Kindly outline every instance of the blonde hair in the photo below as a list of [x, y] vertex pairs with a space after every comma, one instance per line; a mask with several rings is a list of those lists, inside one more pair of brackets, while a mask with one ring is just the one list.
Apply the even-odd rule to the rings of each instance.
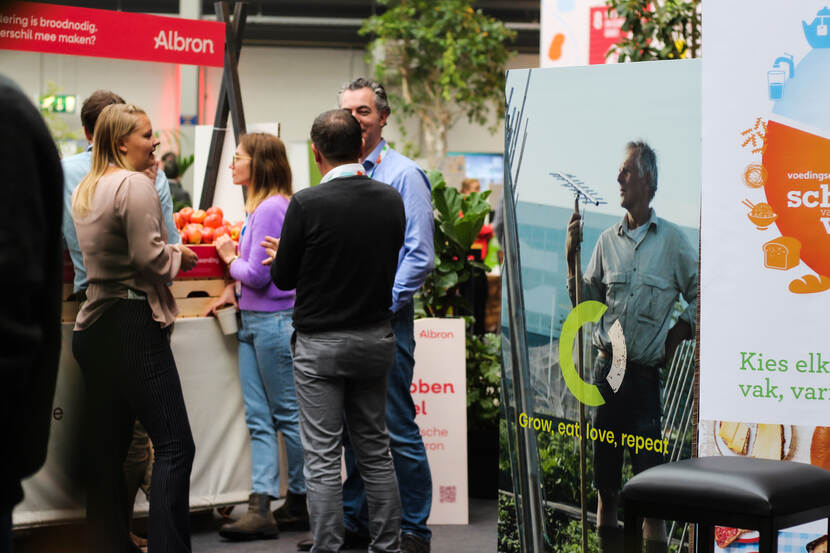
[[262, 201], [271, 196], [281, 194], [285, 196], [291, 196], [293, 192], [292, 185], [292, 175], [284, 144], [278, 137], [267, 133], [251, 133], [240, 136], [240, 145], [250, 157], [250, 181], [245, 208], [247, 213], [252, 213]]
[[96, 122], [93, 136], [92, 161], [90, 170], [78, 186], [72, 196], [72, 214], [83, 219], [91, 210], [95, 191], [100, 177], [104, 175], [110, 164], [125, 169], [131, 170], [119, 148], [121, 142], [136, 129], [138, 123], [139, 115], [146, 115], [142, 109], [130, 104], [110, 104], [103, 109]]

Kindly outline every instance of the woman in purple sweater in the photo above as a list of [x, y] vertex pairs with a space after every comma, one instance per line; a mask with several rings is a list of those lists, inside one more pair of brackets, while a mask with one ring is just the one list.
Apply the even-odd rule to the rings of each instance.
[[[219, 535], [234, 540], [277, 537], [279, 523], [299, 529], [307, 525], [306, 494], [303, 472], [303, 451], [298, 429], [298, 412], [289, 342], [293, 331], [292, 320], [295, 292], [278, 290], [271, 281], [269, 268], [261, 263], [268, 255], [260, 244], [266, 235], [279, 237], [292, 190], [291, 173], [284, 145], [276, 136], [264, 133], [242, 135], [231, 165], [234, 183], [248, 188], [246, 211], [249, 215], [240, 237], [238, 252], [227, 235], [216, 240], [216, 250], [227, 264], [233, 281], [212, 306], [211, 311], [227, 303], [237, 304], [241, 312], [242, 326], [238, 333], [238, 362], [247, 423], [251, 437], [252, 485], [248, 512], [239, 520], [220, 527]], [[277, 429], [283, 434], [287, 454], [288, 476], [288, 494], [285, 505], [271, 514], [270, 500], [279, 496]]]

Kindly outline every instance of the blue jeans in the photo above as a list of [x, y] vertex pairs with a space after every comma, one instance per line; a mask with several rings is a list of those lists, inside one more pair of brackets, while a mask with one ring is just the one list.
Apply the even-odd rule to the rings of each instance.
[[[394, 364], [387, 377], [386, 421], [390, 439], [390, 447], [397, 477], [402, 510], [401, 534], [412, 534], [428, 541], [432, 538], [426, 523], [430, 513], [432, 498], [432, 480], [426, 452], [419, 428], [415, 421], [415, 407], [410, 390], [414, 366], [414, 340], [413, 305], [410, 303], [394, 314], [391, 322], [396, 341]], [[348, 477], [343, 486], [345, 527], [354, 532], [368, 534], [368, 514], [364, 485], [356, 465], [355, 454], [350, 444], [345, 442], [345, 460]]]
[[241, 311], [242, 326], [237, 335], [239, 342], [238, 356], [240, 380], [245, 408], [245, 416], [251, 439], [252, 479], [253, 492], [279, 497], [279, 473], [277, 429], [283, 434], [286, 448], [288, 471], [288, 488], [292, 493], [306, 494], [303, 472], [303, 450], [299, 434], [298, 409], [293, 377], [293, 366], [289, 346], [293, 328], [291, 320], [293, 309], [276, 312]]

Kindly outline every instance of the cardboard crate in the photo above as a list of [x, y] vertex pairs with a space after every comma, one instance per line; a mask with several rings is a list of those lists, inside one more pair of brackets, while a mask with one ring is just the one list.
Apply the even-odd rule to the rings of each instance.
[[179, 308], [179, 317], [201, 317], [211, 304], [222, 292], [226, 284], [224, 278], [204, 278], [202, 279], [178, 279], [172, 283], [171, 290]]

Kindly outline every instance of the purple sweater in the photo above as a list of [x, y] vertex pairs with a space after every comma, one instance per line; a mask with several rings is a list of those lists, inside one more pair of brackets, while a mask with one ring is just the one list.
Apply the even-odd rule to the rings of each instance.
[[267, 312], [275, 312], [293, 308], [295, 299], [295, 290], [283, 291], [276, 288], [271, 279], [269, 266], [262, 265], [262, 261], [268, 256], [260, 244], [266, 235], [279, 238], [289, 200], [281, 195], [267, 197], [249, 216], [245, 230], [240, 238], [239, 249], [239, 258], [230, 265], [230, 276], [241, 283], [241, 294], [238, 301], [240, 310]]

